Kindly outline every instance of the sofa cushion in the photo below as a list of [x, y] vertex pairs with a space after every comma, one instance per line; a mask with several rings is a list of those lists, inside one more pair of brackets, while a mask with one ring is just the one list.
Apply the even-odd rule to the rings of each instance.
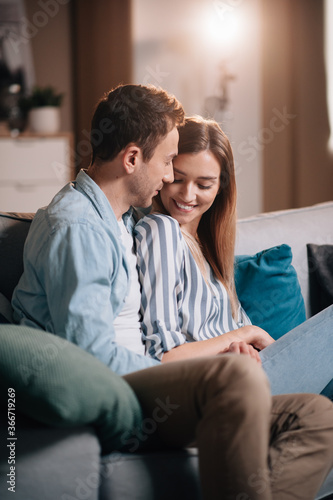
[[311, 313], [313, 316], [333, 303], [333, 245], [324, 245], [308, 244], [307, 247], [308, 256], [309, 276], [310, 298]]
[[[187, 500], [202, 500], [199, 470], [199, 453], [197, 448], [189, 448], [185, 450], [169, 450], [134, 453], [111, 454], [102, 458], [102, 467], [114, 471], [101, 483], [99, 500]], [[240, 493], [237, 500], [246, 499]], [[126, 483], [126, 491], [124, 486]]]
[[291, 248], [284, 244], [260, 252], [252, 256], [246, 255], [236, 256], [235, 267], [235, 280], [238, 297], [243, 307], [253, 323], [267, 331], [275, 340], [306, 320], [304, 302], [296, 272], [291, 264], [292, 258]]
[[86, 425], [93, 425], [100, 440], [103, 453], [124, 448], [125, 434], [127, 439], [132, 430], [140, 426], [142, 421], [141, 407], [133, 391], [125, 381], [97, 359], [77, 346], [61, 338], [43, 331], [18, 325], [0, 325], [0, 385], [1, 389], [0, 404], [7, 406], [9, 388], [15, 389], [15, 401], [16, 409], [27, 416], [45, 424], [60, 427], [70, 427]]
[[[4, 443], [9, 444], [7, 411], [2, 411], [0, 415], [0, 438], [3, 444], [0, 448], [0, 482], [1, 500], [99, 500], [99, 492], [96, 486], [99, 479], [100, 445], [93, 428], [87, 426], [74, 428], [51, 428], [27, 417], [16, 411], [15, 416], [15, 433], [17, 437], [15, 449], [6, 447]], [[11, 471], [10, 466], [15, 467], [15, 491], [9, 490], [10, 484], [6, 482], [11, 478], [7, 475]]]

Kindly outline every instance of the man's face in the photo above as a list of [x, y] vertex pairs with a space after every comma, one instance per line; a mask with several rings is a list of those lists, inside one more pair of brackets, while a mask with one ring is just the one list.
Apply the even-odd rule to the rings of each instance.
[[179, 136], [177, 128], [175, 126], [161, 141], [156, 148], [152, 158], [147, 162], [142, 162], [137, 174], [133, 179], [132, 188], [133, 195], [135, 192], [135, 201], [131, 204], [138, 207], [147, 207], [151, 205], [152, 199], [162, 188], [164, 183], [168, 183], [173, 182], [173, 158], [178, 154], [178, 144]]

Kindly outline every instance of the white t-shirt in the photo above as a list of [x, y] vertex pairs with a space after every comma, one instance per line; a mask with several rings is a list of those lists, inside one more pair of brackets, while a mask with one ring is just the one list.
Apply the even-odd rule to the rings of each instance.
[[121, 235], [123, 244], [126, 250], [126, 258], [128, 263], [130, 276], [130, 286], [129, 293], [126, 298], [122, 309], [118, 316], [115, 318], [114, 325], [116, 336], [116, 342], [121, 345], [139, 354], [144, 355], [144, 346], [141, 339], [142, 335], [139, 310], [141, 297], [139, 279], [136, 264], [137, 266], [137, 259], [135, 254], [133, 237], [129, 234], [123, 221], [124, 220], [118, 221], [121, 231]]

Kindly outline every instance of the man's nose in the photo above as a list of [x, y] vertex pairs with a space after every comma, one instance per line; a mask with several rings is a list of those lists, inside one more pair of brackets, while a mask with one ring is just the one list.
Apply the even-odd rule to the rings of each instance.
[[163, 182], [168, 183], [172, 183], [174, 180], [174, 174], [172, 161], [171, 163], [168, 167], [166, 173], [165, 173], [163, 178]]

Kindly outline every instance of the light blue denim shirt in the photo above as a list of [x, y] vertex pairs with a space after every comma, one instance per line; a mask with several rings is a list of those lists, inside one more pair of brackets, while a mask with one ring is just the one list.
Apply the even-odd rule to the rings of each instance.
[[[113, 322], [123, 305], [129, 284], [128, 270], [119, 227], [116, 217], [104, 193], [90, 177], [82, 170], [78, 175], [75, 182], [69, 183], [55, 196], [49, 206], [38, 210], [31, 226], [24, 249], [24, 272], [14, 292], [12, 303], [15, 321], [28, 326], [40, 328], [63, 337], [78, 345], [98, 358], [118, 374], [124, 374], [158, 364], [155, 360], [137, 354], [116, 344]], [[124, 218], [128, 226], [133, 220], [127, 214]]]

